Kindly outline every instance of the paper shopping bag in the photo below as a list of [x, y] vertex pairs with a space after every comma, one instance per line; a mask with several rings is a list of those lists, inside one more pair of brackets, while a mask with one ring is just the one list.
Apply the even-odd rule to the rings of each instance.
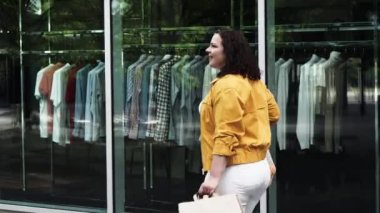
[[243, 213], [238, 197], [234, 194], [229, 194], [231, 195], [216, 196], [210, 197], [212, 198], [195, 199], [191, 202], [183, 202], [178, 204], [179, 212], [180, 213]]

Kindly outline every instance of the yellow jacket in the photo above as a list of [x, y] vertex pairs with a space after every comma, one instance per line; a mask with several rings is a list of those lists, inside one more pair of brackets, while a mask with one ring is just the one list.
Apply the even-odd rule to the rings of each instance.
[[279, 108], [273, 96], [264, 83], [260, 80], [253, 81], [238, 75], [229, 74], [212, 82], [211, 90], [202, 102], [201, 107], [201, 143], [203, 170], [209, 171], [211, 166], [212, 155], [218, 155], [227, 156], [227, 166], [238, 164], [257, 162], [264, 159], [267, 151], [270, 145], [271, 139], [270, 123], [277, 122], [280, 116]]

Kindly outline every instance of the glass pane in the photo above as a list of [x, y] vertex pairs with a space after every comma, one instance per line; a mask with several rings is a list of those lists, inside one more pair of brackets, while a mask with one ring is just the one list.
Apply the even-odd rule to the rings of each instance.
[[[0, 139], [4, 158], [0, 168], [1, 178], [1, 200], [34, 202], [44, 204], [106, 208], [106, 178], [104, 94], [104, 50], [103, 1], [83, 0], [23, 0], [21, 1], [1, 1], [0, 10], [8, 11], [15, 21], [11, 20], [1, 30], [0, 43], [6, 42], [15, 49], [15, 55], [0, 54], [1, 83], [0, 98], [1, 120], [7, 128], [0, 128], [3, 133]], [[2, 32], [7, 29], [15, 34], [6, 38]], [[21, 16], [21, 31], [17, 22]], [[22, 44], [18, 43], [21, 34]]]
[[257, 4], [257, 0], [253, 1], [249, 0], [240, 0], [241, 9], [240, 9], [242, 12], [240, 14], [241, 25], [244, 26], [257, 26]]
[[18, 5], [17, 1], [2, 1], [0, 4], [0, 19], [2, 20], [0, 24], [0, 112], [0, 154], [1, 158], [0, 169], [0, 191], [3, 199], [6, 191], [18, 191], [22, 190], [22, 158], [20, 154], [22, 149], [21, 138], [21, 105], [20, 98], [21, 96], [20, 67], [18, 29], [18, 12], [17, 14]]
[[[214, 32], [219, 28], [225, 27], [242, 29], [254, 50], [257, 48], [256, 3], [248, 1], [225, 0], [221, 1], [180, 0], [170, 1], [159, 0], [129, 1], [114, 0], [112, 4], [113, 12], [113, 41], [114, 121], [116, 138], [114, 142], [115, 148], [115, 163], [119, 165], [115, 171], [117, 192], [116, 205], [119, 211], [142, 212], [153, 212], [158, 210], [176, 212], [178, 202], [190, 200], [204, 178], [201, 173], [201, 159], [199, 143], [199, 118], [198, 105], [208, 90], [204, 89], [218, 72], [207, 68], [208, 62], [205, 51]], [[243, 14], [246, 21], [244, 27], [242, 20]], [[120, 188], [125, 186], [125, 192], [121, 193]]]
[[375, 1], [284, 1], [276, 0], [274, 6], [267, 12], [275, 14], [275, 43], [269, 46], [272, 59], [268, 66], [268, 85], [275, 94], [281, 110], [282, 116], [273, 135], [277, 150], [276, 154], [278, 167], [277, 184], [277, 205], [272, 201], [272, 209], [277, 209], [277, 212], [376, 212], [376, 161], [376, 143], [375, 110], [377, 106], [375, 88], [375, 55], [378, 45], [374, 36], [375, 19], [378, 15], [374, 9]]
[[11, 47], [5, 50], [1, 50], [0, 57], [0, 136], [1, 163], [0, 166], [0, 192], [3, 193], [8, 190], [13, 191], [18, 191], [22, 189], [22, 159], [20, 155], [22, 146], [21, 141], [21, 118], [20, 95], [20, 74], [19, 57], [13, 47]]

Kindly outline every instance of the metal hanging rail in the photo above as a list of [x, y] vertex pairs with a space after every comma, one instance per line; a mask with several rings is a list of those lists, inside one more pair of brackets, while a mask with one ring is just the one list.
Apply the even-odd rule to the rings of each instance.
[[[178, 43], [174, 44], [129, 44], [123, 45], [124, 50], [126, 48], [179, 48], [177, 49], [186, 48], [191, 48], [208, 47], [209, 45], [209, 43], [188, 43], [180, 44], [182, 43]], [[256, 43], [250, 43], [248, 44], [252, 47], [259, 45]]]
[[[340, 31], [361, 31], [380, 30], [380, 26], [376, 26], [371, 22], [341, 22], [337, 23], [326, 23], [304, 24], [299, 24], [277, 25], [275, 27], [277, 32], [317, 32]], [[189, 27], [164, 27], [142, 28], [126, 28], [122, 31], [126, 34], [131, 33], [160, 33], [177, 32], [184, 33], [189, 32], [204, 33], [208, 33], [213, 32], [218, 29], [230, 29], [230, 26], [191, 26]], [[22, 32], [22, 35], [31, 36], [71, 36], [73, 37], [87, 35], [103, 35], [105, 30], [64, 30], [62, 31], [50, 31]], [[241, 26], [241, 30], [246, 31], [253, 31], [257, 30], [257, 26]], [[12, 32], [6, 31], [0, 32], [0, 34], [9, 34]]]
[[0, 55], [18, 55], [19, 53], [19, 51], [18, 50], [4, 49], [0, 49]]
[[305, 42], [276, 42], [275, 44], [277, 48], [280, 47], [348, 47], [353, 46], [351, 47], [358, 46], [374, 46], [375, 44], [374, 40], [363, 40], [359, 41], [325, 41]]
[[123, 32], [141, 32], [145, 31], [152, 32], [163, 32], [182, 31], [208, 31], [215, 30], [221, 28], [232, 28], [229, 26], [192, 26], [190, 27], [161, 27], [143, 28], [124, 28]]
[[207, 43], [190, 43], [186, 44], [129, 44], [123, 45], [123, 48], [191, 48], [206, 47], [210, 44]]
[[22, 51], [21, 54], [25, 55], [30, 54], [47, 55], [51, 55], [66, 54], [70, 54], [74, 53], [79, 54], [83, 53], [84, 54], [90, 54], [88, 53], [95, 54], [103, 54], [106, 52], [103, 50], [42, 50], [40, 51]]
[[[276, 32], [320, 32], [341, 31], [343, 32], [348, 31], [364, 31], [379, 30], [380, 26], [376, 26], [373, 22], [339, 22], [335, 23], [325, 23], [303, 24], [294, 24], [276, 25], [275, 28]], [[252, 30], [257, 29], [257, 26], [244, 26], [240, 29], [245, 30]]]
[[22, 32], [22, 35], [29, 36], [73, 36], [92, 35], [104, 35], [104, 30], [65, 30], [61, 31], [42, 31], [26, 32]]
[[[122, 31], [125, 33], [155, 33], [176, 32], [193, 32], [202, 33], [213, 32], [217, 29], [226, 28], [231, 28], [228, 26], [192, 26], [190, 27], [174, 27], [140, 28], [126, 28]], [[104, 34], [104, 30], [64, 30], [62, 31], [42, 31], [26, 32], [22, 32], [22, 35], [29, 36], [69, 36], [92, 35], [102, 35]]]

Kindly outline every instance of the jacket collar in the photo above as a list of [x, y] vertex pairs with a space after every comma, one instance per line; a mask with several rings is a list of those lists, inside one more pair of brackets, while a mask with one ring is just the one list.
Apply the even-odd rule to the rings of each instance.
[[209, 83], [212, 85], [213, 85], [221, 78], [216, 78]]

